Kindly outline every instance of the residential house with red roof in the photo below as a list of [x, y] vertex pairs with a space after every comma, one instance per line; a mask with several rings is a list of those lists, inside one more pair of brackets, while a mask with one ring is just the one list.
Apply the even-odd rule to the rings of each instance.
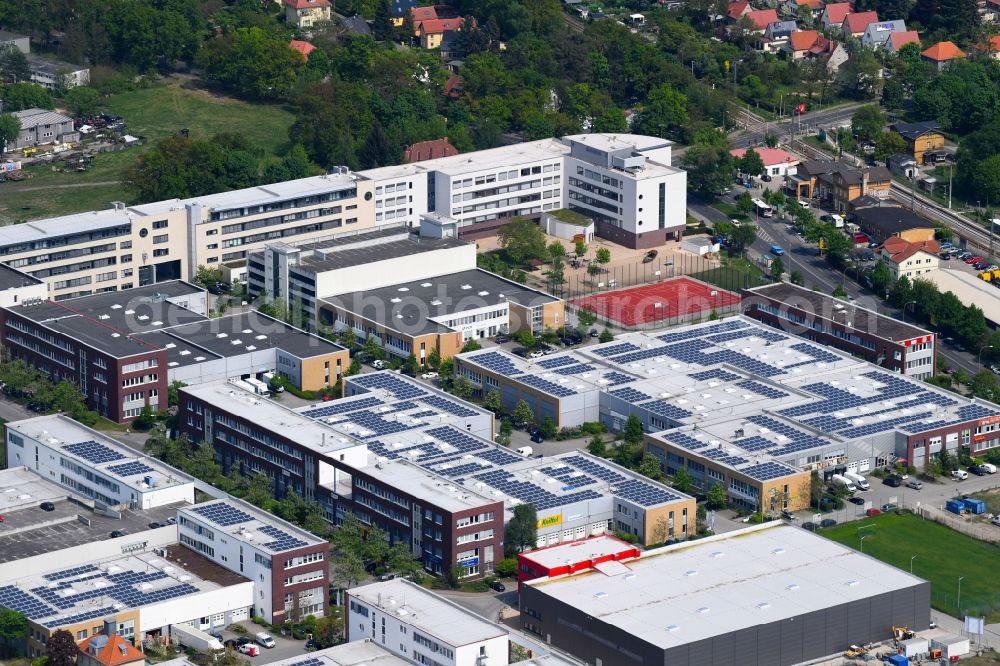
[[313, 28], [317, 23], [331, 20], [331, 3], [327, 0], [285, 0], [285, 22], [298, 28]]
[[1000, 36], [993, 36], [986, 41], [976, 46], [976, 49], [996, 59], [1000, 59]]
[[738, 0], [730, 3], [727, 13], [727, 18], [729, 21], [734, 23], [744, 16], [752, 10], [748, 0]]
[[821, 15], [820, 23], [823, 30], [839, 30], [848, 14], [854, 9], [850, 2], [837, 2], [828, 4], [825, 6]]
[[403, 159], [404, 163], [411, 163], [426, 160], [457, 155], [460, 152], [455, 147], [450, 144], [449, 139], [447, 137], [435, 140], [430, 140], [416, 143], [409, 146], [405, 149]]
[[807, 57], [810, 51], [817, 43], [821, 36], [817, 30], [805, 30], [793, 33], [789, 35], [789, 39], [784, 49], [793, 60], [799, 60]]
[[416, 31], [420, 44], [421, 48], [428, 49], [439, 48], [446, 37], [447, 33], [453, 33], [460, 30], [465, 20], [463, 17], [458, 18], [436, 19], [426, 20], [422, 21]]
[[922, 58], [929, 62], [933, 63], [939, 71], [942, 71], [952, 60], [966, 58], [967, 54], [950, 41], [941, 41], [928, 48], [921, 52]]
[[912, 278], [937, 269], [939, 265], [939, 256], [940, 248], [936, 240], [931, 240], [916, 242], [910, 242], [896, 236], [886, 238], [879, 250], [880, 257], [885, 261], [895, 281], [904, 276]]
[[752, 10], [745, 15], [751, 20], [758, 32], [763, 33], [770, 23], [779, 21], [776, 10], [774, 9], [765, 9], [761, 10]]
[[891, 21], [880, 21], [870, 23], [866, 28], [861, 40], [864, 47], [875, 49], [883, 47], [888, 39], [890, 35], [907, 31], [904, 20], [893, 20]]
[[294, 39], [289, 42], [289, 47], [301, 54], [304, 58], [308, 60], [309, 56], [316, 48], [314, 45], [307, 41]]
[[117, 633], [117, 619], [104, 620], [103, 627], [103, 633], [95, 633], [78, 644], [77, 666], [143, 666], [145, 659], [144, 653], [136, 648], [130, 641]]
[[[758, 147], [754, 147], [754, 151], [759, 155], [764, 165], [764, 173], [773, 177], [780, 177], [794, 174], [797, 166], [800, 161], [798, 157], [784, 150], [774, 148]], [[743, 148], [731, 149], [730, 154], [737, 159], [741, 159], [745, 154], [747, 149]]]
[[823, 0], [787, 0], [785, 4], [786, 10], [793, 16], [802, 16], [802, 11], [809, 10], [814, 18], [819, 17], [824, 8]]
[[841, 28], [843, 35], [858, 38], [862, 37], [868, 27], [871, 23], [879, 21], [877, 12], [873, 11], [868, 11], [864, 12], [848, 13], [843, 22]]
[[886, 41], [884, 46], [887, 51], [893, 53], [898, 53], [901, 48], [907, 44], [913, 43], [919, 46], [920, 42], [919, 36], [916, 31], [893, 32]]

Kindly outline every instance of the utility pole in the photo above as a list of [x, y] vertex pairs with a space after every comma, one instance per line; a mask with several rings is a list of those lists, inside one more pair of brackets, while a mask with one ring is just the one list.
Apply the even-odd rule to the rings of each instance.
[[953, 164], [949, 164], [949, 169], [948, 195], [948, 209], [951, 210], [952, 208], [952, 184]]

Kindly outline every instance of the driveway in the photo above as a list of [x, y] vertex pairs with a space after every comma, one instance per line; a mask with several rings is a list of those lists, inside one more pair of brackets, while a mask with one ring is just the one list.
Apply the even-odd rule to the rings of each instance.
[[[238, 623], [246, 629], [246, 637], [253, 639], [254, 635], [258, 632], [263, 631], [271, 636], [275, 642], [275, 648], [265, 648], [260, 646], [260, 655], [256, 657], [243, 656], [252, 663], [270, 663], [302, 655], [305, 651], [305, 640], [295, 640], [270, 631], [250, 622]], [[211, 633], [221, 633], [224, 641], [238, 638], [241, 636], [227, 629], [220, 631], [213, 629]]]

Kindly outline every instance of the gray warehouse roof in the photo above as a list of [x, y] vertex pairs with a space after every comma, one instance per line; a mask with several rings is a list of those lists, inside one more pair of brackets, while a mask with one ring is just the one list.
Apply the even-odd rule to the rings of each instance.
[[525, 583], [541, 592], [604, 623], [664, 649], [734, 632], [743, 628], [785, 620], [838, 605], [924, 584], [924, 580], [803, 529], [777, 522], [645, 552], [640, 559], [623, 564], [627, 571], [611, 575], [596, 570], [570, 576]]

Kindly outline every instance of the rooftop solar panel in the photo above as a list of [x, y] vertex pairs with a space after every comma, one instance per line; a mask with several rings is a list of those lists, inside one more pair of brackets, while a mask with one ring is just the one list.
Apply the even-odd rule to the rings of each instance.
[[226, 527], [253, 520], [251, 515], [228, 504], [221, 502], [219, 503], [196, 506], [192, 508], [194, 512], [219, 525]]
[[108, 466], [108, 470], [121, 477], [127, 477], [150, 473], [155, 470], [142, 462], [129, 462], [127, 463], [118, 464]]
[[124, 459], [125, 456], [102, 444], [94, 441], [85, 441], [80, 443], [67, 444], [63, 448], [80, 457], [85, 459], [94, 464], [100, 464]]

